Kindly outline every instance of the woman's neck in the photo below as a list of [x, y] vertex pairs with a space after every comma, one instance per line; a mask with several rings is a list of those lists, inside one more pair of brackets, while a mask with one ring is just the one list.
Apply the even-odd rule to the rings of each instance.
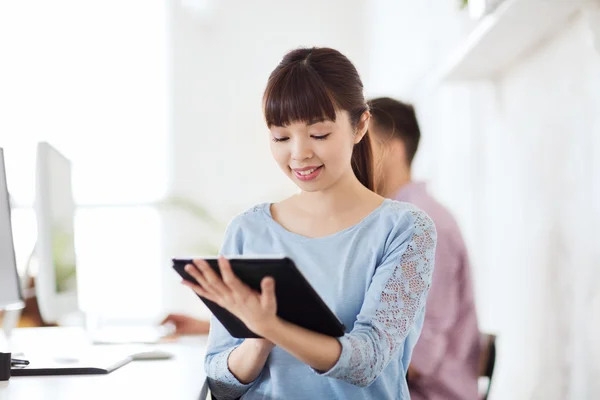
[[349, 211], [357, 208], [357, 205], [367, 203], [366, 199], [379, 197], [361, 184], [352, 171], [349, 173], [339, 179], [340, 180], [330, 187], [324, 190], [315, 192], [301, 192], [298, 196], [299, 206], [313, 213], [329, 215], [336, 211]]

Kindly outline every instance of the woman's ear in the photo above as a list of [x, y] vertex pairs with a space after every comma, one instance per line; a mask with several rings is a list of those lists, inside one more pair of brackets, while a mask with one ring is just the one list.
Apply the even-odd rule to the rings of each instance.
[[371, 115], [369, 111], [367, 111], [362, 114], [357, 127], [357, 132], [355, 136], [355, 144], [358, 144], [366, 134], [368, 130], [369, 124], [371, 117]]

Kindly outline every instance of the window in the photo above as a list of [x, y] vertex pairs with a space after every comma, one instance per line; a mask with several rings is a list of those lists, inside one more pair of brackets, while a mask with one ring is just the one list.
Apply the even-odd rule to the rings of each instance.
[[47, 141], [72, 160], [74, 197], [79, 207], [76, 218], [76, 245], [83, 300], [90, 306], [106, 300], [107, 284], [114, 302], [137, 314], [156, 310], [157, 293], [161, 293], [160, 276], [160, 217], [156, 209], [148, 205], [162, 198], [166, 192], [167, 94], [166, 2], [159, 0], [112, 0], [101, 2], [82, 2], [74, 0], [59, 0], [51, 2], [3, 2], [0, 8], [0, 108], [0, 146], [5, 149], [9, 189], [17, 207], [13, 213], [15, 244], [19, 266], [23, 268], [35, 240], [36, 230], [33, 210], [35, 158], [36, 141]]

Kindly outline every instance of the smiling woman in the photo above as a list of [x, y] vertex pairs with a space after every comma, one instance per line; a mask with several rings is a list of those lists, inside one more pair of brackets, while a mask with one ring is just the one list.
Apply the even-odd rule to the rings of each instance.
[[[274, 157], [284, 172], [293, 171], [295, 176], [302, 181], [311, 181], [319, 175], [320, 171], [305, 172], [321, 165], [304, 165], [305, 161], [313, 155], [319, 156], [315, 151], [339, 163], [335, 165], [328, 163], [330, 177], [322, 177], [321, 181], [326, 185], [339, 177], [340, 167], [348, 164], [351, 158], [352, 170], [361, 183], [370, 190], [374, 190], [373, 164], [370, 139], [367, 130], [369, 116], [363, 93], [363, 86], [356, 69], [344, 56], [336, 57], [335, 50], [327, 51], [323, 49], [316, 51], [300, 49], [289, 53], [286, 58], [271, 74], [263, 99], [264, 112], [267, 125], [272, 131], [274, 144], [286, 141], [286, 146], [271, 146]], [[334, 153], [339, 153], [341, 149], [346, 150], [342, 155], [347, 157], [330, 157]], [[348, 132], [352, 132], [354, 140], [348, 141]], [[316, 146], [315, 141], [328, 141]]]
[[[271, 126], [273, 141], [271, 148], [272, 154], [284, 172], [298, 184], [305, 183], [300, 187], [304, 190], [311, 191], [326, 187], [337, 181], [343, 172], [354, 173], [345, 167], [350, 164], [350, 160], [354, 151], [360, 152], [359, 147], [368, 146], [370, 155], [370, 146], [368, 138], [364, 138], [362, 134], [350, 134], [354, 131], [347, 111], [341, 111], [334, 114], [334, 120], [311, 121], [307, 123], [296, 122], [280, 127]], [[369, 169], [359, 172], [365, 179], [367, 185], [372, 185], [372, 176], [371, 163], [368, 162]], [[366, 123], [366, 115], [360, 122], [364, 127]], [[356, 145], [361, 142], [368, 144]], [[343, 153], [339, 152], [343, 149]]]
[[412, 351], [422, 327], [425, 301], [432, 275], [436, 234], [434, 224], [427, 215], [411, 205], [384, 199], [375, 193], [370, 142], [367, 133], [370, 115], [359, 76], [351, 62], [336, 50], [326, 48], [297, 49], [287, 54], [270, 76], [263, 100], [265, 118], [270, 131], [271, 151], [280, 168], [302, 191], [298, 194], [276, 204], [260, 204], [235, 218], [227, 229], [221, 253], [226, 256], [261, 254], [283, 254], [292, 259], [326, 304], [348, 328], [342, 337], [336, 338], [306, 329], [282, 319], [277, 315], [276, 282], [271, 276], [263, 279], [259, 293], [235, 278], [226, 259], [220, 259], [220, 276], [202, 263], [186, 267], [198, 284], [186, 284], [199, 295], [217, 303], [239, 319], [262, 339], [234, 339], [216, 318], [212, 318], [205, 367], [212, 393], [221, 400], [241, 397], [245, 399], [283, 398], [290, 399], [337, 398], [352, 399], [409, 399], [405, 376]]

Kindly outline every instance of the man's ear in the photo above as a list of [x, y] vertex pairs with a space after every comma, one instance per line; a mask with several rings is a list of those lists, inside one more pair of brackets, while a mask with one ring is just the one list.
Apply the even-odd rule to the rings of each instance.
[[367, 111], [362, 114], [357, 127], [357, 133], [355, 136], [355, 144], [358, 144], [366, 134], [367, 133], [371, 117], [371, 115], [369, 111]]

